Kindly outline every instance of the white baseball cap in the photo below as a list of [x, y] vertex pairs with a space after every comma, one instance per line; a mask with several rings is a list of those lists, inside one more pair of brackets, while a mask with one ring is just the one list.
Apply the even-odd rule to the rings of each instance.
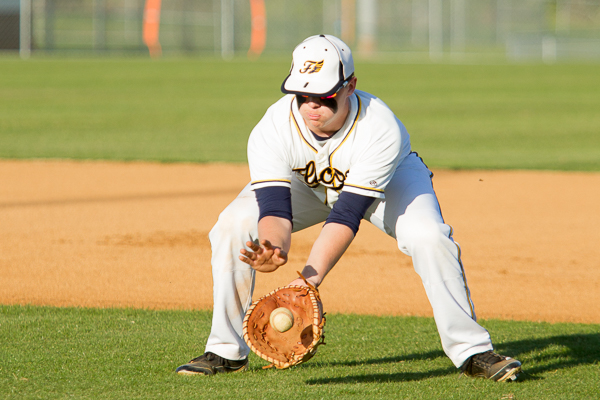
[[281, 89], [283, 93], [290, 94], [330, 96], [337, 92], [347, 79], [351, 77], [354, 72], [354, 65], [351, 50], [344, 42], [335, 36], [327, 35], [316, 35], [306, 39], [293, 50], [293, 58], [290, 72], [282, 84]]

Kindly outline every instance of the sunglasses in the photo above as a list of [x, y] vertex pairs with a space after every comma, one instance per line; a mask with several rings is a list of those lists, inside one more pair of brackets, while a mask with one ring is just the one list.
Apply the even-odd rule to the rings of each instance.
[[[345, 80], [343, 84], [336, 92], [331, 95], [328, 96], [318, 97], [320, 100], [324, 100], [331, 99], [335, 98], [339, 92], [349, 84], [349, 80]], [[318, 96], [299, 95], [296, 96], [299, 97], [306, 99], [309, 97], [316, 97]]]

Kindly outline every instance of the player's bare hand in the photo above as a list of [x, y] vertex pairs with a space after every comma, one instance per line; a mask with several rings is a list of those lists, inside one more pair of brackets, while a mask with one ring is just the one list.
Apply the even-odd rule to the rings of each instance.
[[279, 248], [274, 246], [267, 240], [261, 240], [260, 245], [250, 241], [246, 242], [246, 244], [250, 250], [245, 249], [241, 249], [239, 259], [246, 263], [259, 272], [273, 272], [288, 261], [287, 253]]
[[289, 285], [302, 286], [308, 286], [306, 287], [312, 286], [313, 289], [318, 288], [319, 285], [315, 282], [308, 279], [308, 285], [303, 279], [299, 278], [296, 279], [289, 283]]
[[298, 286], [308, 286], [305, 282], [305, 281], [300, 278], [298, 278], [289, 283], [289, 285]]

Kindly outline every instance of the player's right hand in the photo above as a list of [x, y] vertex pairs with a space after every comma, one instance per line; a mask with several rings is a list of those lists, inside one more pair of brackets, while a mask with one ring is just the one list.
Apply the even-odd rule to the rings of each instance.
[[267, 240], [261, 240], [260, 245], [250, 241], [246, 242], [246, 244], [251, 251], [245, 249], [241, 249], [239, 259], [246, 263], [259, 272], [273, 272], [286, 263], [288, 259], [287, 253], [280, 248], [274, 246]]

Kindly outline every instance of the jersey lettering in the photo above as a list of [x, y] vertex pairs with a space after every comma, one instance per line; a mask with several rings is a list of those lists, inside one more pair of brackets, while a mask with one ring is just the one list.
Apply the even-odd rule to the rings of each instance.
[[347, 173], [346, 174], [335, 168], [331, 167], [327, 167], [318, 173], [316, 169], [315, 162], [312, 160], [307, 163], [306, 168], [296, 168], [292, 170], [302, 176], [305, 184], [311, 188], [316, 188], [320, 184], [334, 190], [340, 190], [343, 188]]

